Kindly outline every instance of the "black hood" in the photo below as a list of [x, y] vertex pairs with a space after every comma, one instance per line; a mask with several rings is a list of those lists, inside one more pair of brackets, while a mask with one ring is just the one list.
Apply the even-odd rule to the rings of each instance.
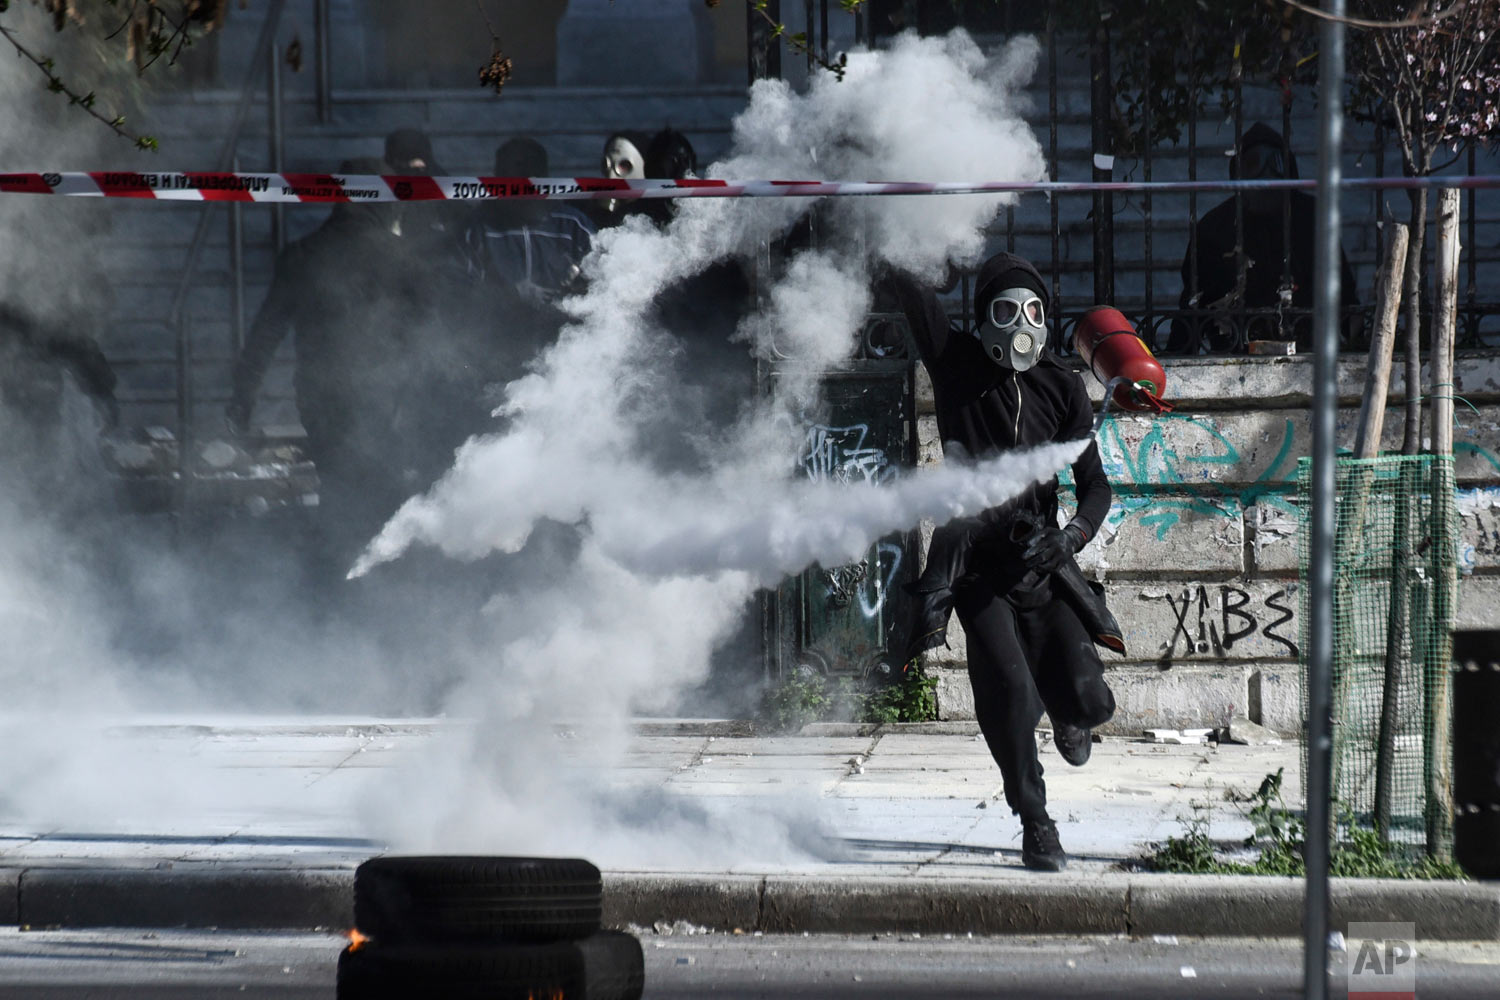
[[975, 282], [974, 314], [976, 323], [981, 322], [987, 315], [990, 302], [1001, 290], [1013, 287], [1028, 287], [1037, 293], [1050, 314], [1050, 295], [1040, 273], [1030, 261], [1017, 255], [1006, 252], [1001, 252], [991, 257], [981, 266]]
[[[1286, 179], [1295, 179], [1299, 177], [1296, 159], [1283, 137], [1276, 129], [1258, 121], [1243, 133], [1239, 147], [1241, 151], [1257, 146], [1268, 146], [1283, 151], [1286, 163]], [[1240, 156], [1238, 152], [1230, 161], [1230, 177], [1236, 179], [1240, 177]]]
[[650, 138], [646, 133], [632, 130], [612, 132], [605, 141], [600, 153], [600, 162], [602, 167], [603, 158], [612, 142], [617, 139], [625, 139], [635, 146], [642, 158], [641, 166], [644, 171], [646, 154], [650, 143]]

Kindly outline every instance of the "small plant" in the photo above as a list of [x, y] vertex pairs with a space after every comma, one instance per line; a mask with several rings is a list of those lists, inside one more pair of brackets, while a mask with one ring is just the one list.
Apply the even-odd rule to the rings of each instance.
[[937, 717], [936, 689], [938, 682], [937, 678], [928, 676], [919, 658], [909, 664], [894, 681], [868, 695], [865, 700], [863, 721], [885, 723], [931, 721]]
[[822, 718], [830, 699], [826, 678], [812, 671], [796, 671], [774, 686], [768, 686], [763, 693], [757, 719], [774, 732], [789, 732]]
[[771, 732], [790, 732], [817, 721], [853, 721], [885, 724], [901, 722], [931, 721], [936, 718], [936, 678], [928, 676], [919, 661], [914, 661], [897, 679], [888, 683], [877, 681], [858, 682], [846, 676], [831, 679], [809, 669], [798, 670], [763, 692], [756, 719]]
[[[1244, 814], [1255, 829], [1243, 846], [1259, 850], [1253, 863], [1220, 860], [1219, 846], [1209, 835], [1211, 808], [1204, 802], [1192, 802], [1193, 814], [1182, 837], [1170, 837], [1145, 860], [1153, 870], [1178, 873], [1304, 876], [1305, 823], [1286, 807], [1282, 793], [1284, 768], [1264, 778], [1255, 793], [1244, 797], [1229, 796], [1230, 800], [1250, 803]], [[1466, 877], [1457, 863], [1407, 853], [1398, 846], [1383, 843], [1375, 830], [1359, 825], [1355, 816], [1345, 809], [1339, 822], [1344, 835], [1331, 846], [1329, 874], [1339, 877], [1433, 879], [1462, 879]]]

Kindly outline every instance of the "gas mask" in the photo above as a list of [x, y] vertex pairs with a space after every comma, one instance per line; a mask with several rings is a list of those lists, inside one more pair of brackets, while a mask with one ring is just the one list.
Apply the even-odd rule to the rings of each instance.
[[604, 176], [615, 179], [637, 179], [644, 178], [644, 156], [631, 140], [617, 135], [609, 141], [604, 151], [603, 162]]
[[[605, 177], [613, 179], [644, 179], [644, 156], [631, 139], [616, 135], [607, 142], [604, 153], [602, 166]], [[603, 209], [609, 213], [615, 213], [620, 207], [620, 201], [612, 198], [603, 202]]]
[[1025, 287], [1011, 287], [1000, 291], [990, 301], [987, 314], [983, 319], [975, 334], [981, 343], [987, 356], [999, 366], [1021, 372], [1031, 369], [1039, 360], [1046, 344], [1045, 308], [1042, 300], [1035, 290]]

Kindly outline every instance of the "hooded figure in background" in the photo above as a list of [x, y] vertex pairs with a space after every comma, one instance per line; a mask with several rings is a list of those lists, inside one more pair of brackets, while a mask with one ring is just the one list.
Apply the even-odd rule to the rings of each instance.
[[[596, 231], [591, 219], [567, 201], [502, 199], [482, 203], [464, 232], [469, 278], [485, 286], [507, 285], [529, 301], [549, 303], [579, 287], [582, 261], [589, 251]], [[548, 154], [542, 144], [529, 137], [514, 137], [495, 150], [494, 175], [498, 177], [550, 177]]]
[[[674, 334], [676, 350], [671, 363], [678, 369], [682, 388], [675, 401], [668, 423], [716, 432], [731, 426], [740, 416], [743, 406], [755, 396], [755, 370], [748, 342], [735, 339], [734, 333], [753, 302], [753, 287], [741, 261], [728, 258], [664, 289], [652, 305], [659, 326]], [[696, 175], [697, 155], [686, 135], [667, 127], [654, 135], [646, 147], [645, 177], [675, 180]], [[675, 200], [638, 201], [634, 209], [662, 226], [669, 224], [678, 208]], [[653, 436], [658, 447], [675, 440], [676, 434], [666, 430]], [[674, 445], [662, 451], [681, 457], [692, 453], [692, 448]]]
[[[436, 311], [444, 298], [429, 257], [403, 235], [404, 204], [338, 204], [320, 229], [288, 246], [277, 259], [274, 279], [233, 368], [231, 399], [225, 413], [233, 430], [246, 432], [262, 381], [279, 344], [294, 331], [295, 366], [293, 381], [298, 412], [307, 433], [307, 448], [319, 474], [319, 513], [324, 545], [324, 568], [338, 580], [359, 550], [406, 498], [425, 487], [424, 477], [437, 473], [414, 465], [427, 460], [426, 425], [440, 418], [441, 407], [460, 403], [464, 392], [434, 383], [463, 377], [472, 364], [435, 332], [444, 329]], [[380, 173], [381, 160], [358, 159], [341, 164], [342, 173]], [[472, 388], [470, 406], [480, 409], [479, 390]], [[430, 463], [448, 465], [452, 449]]]
[[[462, 276], [465, 264], [462, 241], [469, 206], [462, 202], [409, 202], [403, 220], [404, 236], [419, 253], [430, 256], [433, 264], [451, 278]], [[384, 141], [383, 168], [379, 173], [435, 177], [448, 175], [446, 171], [435, 159], [431, 137], [423, 131], [413, 128], [400, 128], [389, 133]]]
[[[1039, 483], [1008, 503], [937, 529], [922, 577], [915, 586], [923, 610], [908, 649], [913, 653], [942, 643], [950, 609], [956, 611], [966, 633], [969, 674], [980, 728], [1003, 776], [1006, 801], [1023, 822], [1023, 862], [1033, 869], [1055, 871], [1066, 866], [1066, 856], [1048, 811], [1034, 732], [1044, 708], [1053, 722], [1054, 742], [1066, 762], [1080, 767], [1090, 756], [1092, 729], [1111, 718], [1115, 706], [1086, 616], [1057, 579], [1066, 571], [1077, 574], [1074, 556], [1096, 534], [1110, 506], [1111, 491], [1093, 441], [1071, 467], [1079, 506], [1065, 527], [1059, 527], [1058, 480]], [[1028, 260], [1003, 252], [988, 260], [977, 274], [973, 326], [953, 326], [932, 289], [921, 287], [899, 272], [892, 275], [893, 287], [933, 384], [938, 428], [945, 452], [982, 459], [1042, 444], [1091, 438], [1094, 413], [1081, 378], [1047, 349], [1049, 296], [1041, 276]]]
[[[601, 155], [601, 177], [615, 179], [641, 179], [646, 177], [646, 150], [650, 144], [648, 137], [642, 132], [630, 130], [612, 133], [606, 140]], [[599, 230], [618, 224], [638, 201], [610, 200], [587, 202]]]
[[[1167, 349], [1170, 354], [1198, 354], [1207, 351], [1244, 351], [1250, 340], [1295, 338], [1298, 351], [1311, 351], [1315, 256], [1316, 198], [1307, 192], [1254, 191], [1243, 194], [1243, 276], [1236, 260], [1236, 199], [1232, 196], [1206, 213], [1195, 226], [1181, 269], [1183, 287], [1178, 308], [1226, 312], [1226, 323], [1213, 316], [1173, 318]], [[1230, 162], [1230, 178], [1237, 180], [1297, 179], [1297, 162], [1280, 133], [1261, 122], [1244, 132], [1239, 151]], [[1344, 349], [1360, 349], [1363, 345], [1363, 316], [1349, 313], [1340, 323], [1340, 338]], [[1359, 307], [1352, 269], [1340, 248], [1341, 306], [1345, 311]], [[1238, 311], [1279, 308], [1296, 308], [1303, 314], [1283, 321], [1280, 316], [1244, 316], [1244, 329], [1239, 329]], [[1283, 226], [1283, 203], [1290, 203], [1290, 230]], [[1197, 296], [1193, 294], [1193, 266], [1197, 266]]]

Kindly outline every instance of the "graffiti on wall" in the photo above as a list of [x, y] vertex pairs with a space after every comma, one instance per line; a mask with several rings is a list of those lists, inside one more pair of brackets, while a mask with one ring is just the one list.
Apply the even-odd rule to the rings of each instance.
[[1171, 608], [1173, 620], [1172, 632], [1162, 645], [1164, 661], [1180, 656], [1223, 656], [1238, 643], [1259, 635], [1283, 647], [1286, 656], [1296, 658], [1298, 651], [1291, 623], [1295, 613], [1294, 587], [1278, 589], [1257, 600], [1247, 590], [1231, 584], [1214, 585], [1185, 586], [1181, 592], [1159, 595]]
[[903, 551], [901, 545], [886, 541], [877, 543], [870, 561], [854, 563], [823, 571], [828, 603], [833, 607], [842, 609], [854, 605], [863, 619], [874, 620], [879, 615], [902, 567]]
[[[1290, 499], [1296, 492], [1299, 426], [1290, 416], [1260, 429], [1250, 441], [1236, 441], [1210, 415], [1169, 413], [1155, 416], [1143, 425], [1140, 417], [1107, 415], [1097, 436], [1102, 464], [1112, 480], [1130, 483], [1109, 523], [1112, 529], [1133, 516], [1164, 540], [1173, 528], [1189, 517], [1238, 519], [1257, 502], [1295, 516], [1295, 507]], [[1458, 458], [1491, 468], [1500, 479], [1500, 457], [1477, 442], [1460, 440], [1454, 443]], [[1231, 466], [1235, 470], [1227, 476], [1238, 486], [1221, 482]], [[1466, 428], [1474, 434], [1481, 428]]]
[[[1141, 439], [1132, 447], [1115, 416], [1107, 416], [1098, 435], [1101, 458], [1107, 475], [1115, 479], [1123, 478], [1143, 491], [1120, 497], [1119, 508], [1111, 514], [1111, 527], [1117, 528], [1128, 517], [1136, 517], [1162, 540], [1186, 516], [1240, 519], [1246, 508], [1260, 501], [1293, 510], [1285, 497], [1295, 490], [1294, 422], [1288, 418], [1247, 456], [1209, 417], [1170, 413], [1156, 416]], [[1213, 467], [1250, 465], [1252, 471], [1260, 454], [1270, 454], [1246, 488], [1227, 488], [1214, 480]], [[1171, 495], [1151, 492], [1160, 486], [1172, 489]]]
[[895, 476], [896, 468], [883, 448], [868, 446], [869, 428], [866, 423], [840, 427], [813, 424], [807, 428], [802, 463], [808, 478], [815, 481], [832, 480], [837, 482], [883, 484]]

